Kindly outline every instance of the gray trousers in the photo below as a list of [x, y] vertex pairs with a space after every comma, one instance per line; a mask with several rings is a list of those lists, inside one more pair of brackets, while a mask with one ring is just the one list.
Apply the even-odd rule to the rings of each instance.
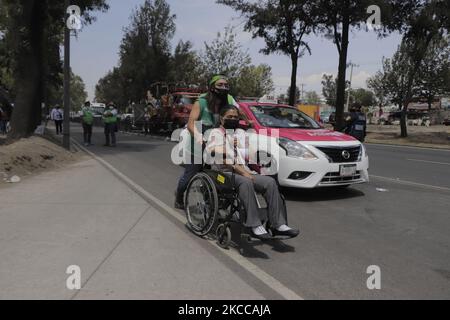
[[[254, 175], [254, 182], [250, 179], [237, 174], [235, 176], [235, 181], [239, 194], [239, 198], [245, 208], [247, 216], [244, 226], [251, 228], [261, 226], [262, 222], [269, 221], [272, 228], [277, 228], [283, 225], [287, 224], [287, 214], [285, 206], [280, 194], [276, 181], [272, 177], [258, 175]], [[255, 191], [263, 195], [266, 201], [268, 206], [266, 215], [265, 210], [260, 210], [255, 196]], [[225, 173], [230, 177], [232, 173]]]

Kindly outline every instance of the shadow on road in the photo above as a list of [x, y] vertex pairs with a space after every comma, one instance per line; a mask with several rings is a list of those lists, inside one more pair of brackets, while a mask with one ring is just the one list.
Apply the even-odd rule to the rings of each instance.
[[161, 146], [161, 144], [160, 144], [149, 142], [142, 141], [142, 142], [135, 141], [129, 142], [131, 141], [118, 141], [118, 146], [116, 150], [121, 151], [133, 153], [146, 152], [151, 151]]
[[293, 201], [312, 202], [321, 201], [338, 200], [355, 198], [365, 196], [365, 193], [359, 190], [355, 189], [351, 187], [347, 188], [331, 187], [327, 188], [307, 189], [302, 189], [281, 187], [280, 190], [281, 192], [288, 201]]

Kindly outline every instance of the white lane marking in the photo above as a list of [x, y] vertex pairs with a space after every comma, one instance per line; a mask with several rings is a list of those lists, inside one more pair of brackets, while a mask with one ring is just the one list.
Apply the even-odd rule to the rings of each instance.
[[[220, 251], [253, 275], [270, 288], [287, 300], [304, 300], [304, 299], [279, 281], [240, 255], [240, 254], [233, 250], [220, 250]], [[78, 142], [73, 139], [71, 139], [73, 143], [77, 145], [82, 150], [101, 163], [132, 188], [137, 193], [144, 198], [146, 198], [155, 203], [162, 208], [169, 214], [180, 222], [185, 224], [186, 220], [176, 211], [135, 183], [130, 179], [107, 162], [85, 148], [81, 146]], [[218, 251], [219, 249], [214, 241], [210, 240], [205, 240]]]
[[450, 188], [436, 186], [418, 183], [404, 180], [396, 179], [385, 177], [373, 175], [370, 175], [371, 178], [379, 179], [381, 180], [385, 180], [396, 183], [408, 185], [421, 187], [433, 189], [448, 191], [450, 191]]
[[450, 163], [438, 162], [425, 160], [413, 159], [405, 159], [409, 161], [419, 162], [430, 163], [435, 164], [446, 165], [450, 165]]
[[364, 143], [365, 145], [374, 146], [379, 146], [395, 148], [399, 148], [416, 149], [422, 150], [441, 151], [450, 152], [450, 149], [444, 148], [440, 148], [422, 147], [409, 146], [397, 145], [382, 144], [374, 143]]

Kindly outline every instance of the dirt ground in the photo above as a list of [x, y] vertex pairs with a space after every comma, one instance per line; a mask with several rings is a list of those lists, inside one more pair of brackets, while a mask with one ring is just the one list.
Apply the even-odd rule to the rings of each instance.
[[437, 125], [428, 127], [422, 126], [408, 126], [408, 138], [400, 138], [400, 126], [395, 126], [368, 125], [367, 132], [366, 142], [371, 143], [397, 144], [404, 145], [428, 147], [450, 149], [450, 126]]
[[61, 168], [68, 164], [81, 160], [85, 155], [80, 152], [71, 151], [69, 152], [50, 140], [42, 137], [34, 136], [27, 139], [22, 139], [13, 143], [7, 144], [5, 138], [0, 138], [0, 186], [8, 185], [12, 177], [17, 176], [22, 180], [32, 175], [53, 169]]

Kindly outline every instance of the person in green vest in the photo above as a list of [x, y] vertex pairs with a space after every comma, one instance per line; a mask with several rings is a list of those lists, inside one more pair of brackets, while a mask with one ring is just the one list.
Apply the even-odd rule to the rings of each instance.
[[[199, 97], [198, 101], [196, 101], [191, 111], [188, 123], [187, 128], [191, 136], [190, 151], [191, 155], [190, 159], [190, 163], [185, 164], [184, 174], [180, 177], [175, 195], [175, 203], [174, 207], [177, 209], [184, 209], [184, 194], [191, 179], [196, 174], [202, 169], [202, 149], [203, 141], [201, 137], [204, 132], [215, 127], [219, 124], [219, 115], [220, 109], [228, 105], [233, 105], [239, 107], [234, 98], [229, 93], [230, 89], [228, 79], [222, 75], [215, 75], [209, 83], [209, 91]], [[202, 122], [200, 126], [198, 122]]]
[[103, 115], [103, 121], [105, 126], [105, 130], [104, 130], [106, 141], [104, 146], [107, 146], [116, 147], [116, 138], [117, 124], [118, 120], [117, 115], [118, 113], [113, 102], [109, 102], [106, 110]]
[[84, 144], [86, 146], [90, 146], [92, 145], [91, 141], [93, 124], [94, 120], [92, 109], [91, 109], [89, 100], [85, 102], [84, 106], [81, 111], [81, 118], [83, 130]]

